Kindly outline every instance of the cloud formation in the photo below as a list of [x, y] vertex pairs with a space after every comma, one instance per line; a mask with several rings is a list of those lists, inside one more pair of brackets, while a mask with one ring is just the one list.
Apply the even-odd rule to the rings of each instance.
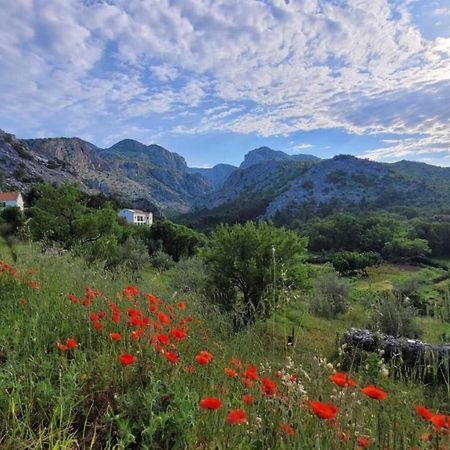
[[[220, 132], [253, 134], [266, 137], [319, 129], [340, 128], [356, 135], [393, 134], [402, 136], [392, 142], [385, 142], [365, 155], [376, 159], [431, 158], [434, 153], [450, 152], [450, 38], [443, 36], [426, 40], [424, 30], [411, 13], [415, 0], [356, 0], [352, 1], [294, 0], [92, 0], [15, 0], [4, 5], [0, 14], [0, 126], [35, 133], [80, 135], [102, 145], [112, 143], [112, 137], [132, 131], [148, 140], [163, 133], [186, 134]], [[443, 12], [448, 8], [435, 1], [434, 12], [443, 20], [450, 20]]]

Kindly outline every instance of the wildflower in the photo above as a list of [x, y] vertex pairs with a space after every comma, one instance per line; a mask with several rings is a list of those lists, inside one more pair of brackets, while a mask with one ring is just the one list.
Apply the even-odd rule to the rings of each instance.
[[423, 418], [425, 420], [429, 420], [431, 419], [433, 415], [430, 410], [421, 405], [417, 405], [415, 409], [416, 409], [417, 414]]
[[337, 385], [341, 387], [351, 387], [356, 386], [356, 382], [350, 378], [348, 374], [341, 372], [337, 372], [329, 377], [330, 380]]
[[78, 347], [78, 344], [76, 340], [71, 338], [69, 338], [66, 340], [66, 344], [69, 349], [72, 349]]
[[199, 403], [200, 407], [204, 409], [215, 410], [219, 409], [221, 407], [222, 403], [220, 399], [213, 397], [207, 397], [199, 401]]
[[98, 331], [102, 329], [103, 327], [104, 326], [100, 323], [102, 322], [96, 321], [94, 323], [94, 328]]
[[158, 312], [157, 314], [158, 318], [161, 324], [170, 324], [170, 320], [167, 315], [162, 312]]
[[144, 333], [144, 330], [140, 329], [139, 330], [135, 330], [130, 333], [130, 338], [135, 341], [137, 341], [141, 338]]
[[257, 374], [257, 367], [253, 365], [249, 364], [247, 367], [247, 370], [241, 375], [244, 377], [255, 381], [259, 378]]
[[174, 364], [176, 363], [178, 359], [178, 355], [172, 352], [167, 352], [163, 353], [164, 358], [168, 360], [170, 363]]
[[120, 334], [116, 332], [112, 332], [111, 334], [110, 332], [110, 336], [111, 340], [116, 341], [120, 341], [122, 338]]
[[241, 365], [241, 361], [237, 358], [233, 356], [231, 359], [231, 364], [238, 368], [240, 368], [242, 364]]
[[281, 370], [277, 370], [274, 374], [276, 378], [281, 378], [282, 374]]
[[209, 363], [213, 357], [213, 356], [210, 352], [206, 351], [201, 351], [196, 355], [195, 360], [201, 365], [205, 365]]
[[253, 382], [247, 378], [242, 378], [242, 382], [246, 388], [251, 389], [253, 385]]
[[136, 287], [130, 285], [126, 287], [123, 292], [126, 297], [128, 298], [132, 298], [137, 296], [138, 294], [139, 296], [139, 292]]
[[68, 296], [69, 301], [74, 304], [78, 303], [79, 301], [78, 297], [74, 296], [76, 295], [70, 294]]
[[244, 402], [245, 403], [250, 406], [251, 405], [253, 404], [254, 400], [252, 396], [253, 395], [247, 394], [245, 395], [243, 395], [242, 399]]
[[318, 417], [323, 419], [330, 420], [334, 419], [338, 411], [338, 409], [334, 404], [330, 404], [324, 403], [318, 401], [314, 401], [310, 403], [312, 410]]
[[179, 309], [182, 310], [186, 309], [186, 306], [185, 302], [181, 301], [179, 301], [177, 306], [178, 306]]
[[379, 400], [383, 400], [387, 398], [388, 394], [380, 388], [378, 388], [372, 385], [370, 385], [360, 390], [362, 393], [369, 397], [373, 399]]
[[224, 368], [224, 372], [228, 377], [233, 378], [237, 377], [238, 375], [238, 374], [234, 369], [230, 368]]
[[275, 395], [276, 389], [276, 383], [272, 380], [266, 377], [262, 377], [261, 380], [261, 391], [264, 395], [271, 396]]
[[20, 304], [22, 305], [26, 305], [28, 302], [25, 298], [21, 298], [19, 301]]
[[364, 436], [360, 436], [357, 441], [358, 445], [362, 446], [361, 447], [365, 448], [369, 447], [369, 438], [368, 438]]
[[66, 345], [61, 343], [57, 343], [57, 346], [60, 351], [66, 351], [68, 350], [68, 346]]
[[165, 334], [160, 334], [156, 336], [158, 341], [163, 344], [166, 345], [168, 345], [170, 342], [169, 337]]
[[186, 332], [182, 329], [171, 329], [170, 332], [171, 336], [176, 340], [179, 341], [183, 340], [186, 336]]
[[450, 417], [446, 417], [446, 416], [442, 414], [437, 414], [439, 415], [432, 415], [431, 419], [430, 420], [434, 426], [438, 429], [445, 428], [450, 428]]
[[245, 411], [241, 409], [234, 409], [236, 410], [231, 410], [227, 416], [226, 421], [229, 425], [243, 424], [247, 423], [247, 415]]
[[127, 366], [132, 364], [136, 362], [137, 360], [138, 359], [134, 356], [128, 353], [124, 353], [119, 356], [119, 361], [123, 366]]
[[289, 424], [285, 423], [280, 423], [280, 427], [282, 431], [286, 433], [286, 434], [290, 436], [294, 435], [294, 431], [292, 427]]
[[106, 315], [105, 311], [101, 310], [98, 312], [98, 316], [99, 320], [105, 317]]
[[298, 379], [297, 375], [294, 374], [289, 376], [289, 381], [292, 383], [296, 383]]

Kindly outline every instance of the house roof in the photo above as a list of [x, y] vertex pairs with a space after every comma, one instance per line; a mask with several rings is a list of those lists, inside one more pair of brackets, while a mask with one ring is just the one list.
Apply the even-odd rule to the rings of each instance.
[[146, 212], [138, 209], [124, 209], [121, 211], [129, 211], [135, 214], [137, 213], [138, 214], [142, 214], [147, 215], [151, 214], [150, 212]]
[[20, 194], [20, 192], [0, 192], [0, 201], [16, 201], [18, 198]]

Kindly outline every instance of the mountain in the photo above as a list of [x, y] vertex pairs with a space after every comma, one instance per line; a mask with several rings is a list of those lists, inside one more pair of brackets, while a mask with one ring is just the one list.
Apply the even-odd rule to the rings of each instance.
[[284, 152], [280, 151], [276, 151], [268, 147], [260, 147], [249, 152], [245, 155], [245, 159], [241, 164], [239, 168], [244, 169], [264, 161], [317, 161], [321, 159], [312, 155], [302, 154], [290, 155]]
[[213, 189], [206, 179], [198, 174], [190, 174], [184, 158], [157, 145], [147, 146], [136, 141], [128, 140], [122, 141], [107, 149], [102, 149], [78, 138], [18, 139], [13, 135], [0, 130], [0, 170], [5, 179], [5, 184], [11, 189], [18, 189], [23, 191], [36, 182], [43, 181], [54, 183], [77, 183], [83, 191], [92, 193], [99, 192], [110, 193], [132, 206], [152, 209], [153, 204], [160, 210], [182, 212], [188, 210], [195, 199], [208, 193]]
[[190, 173], [197, 173], [201, 175], [208, 180], [211, 185], [216, 189], [221, 187], [225, 181], [238, 167], [232, 165], [226, 164], [218, 164], [211, 168], [189, 168]]
[[259, 218], [274, 219], [278, 223], [316, 214], [325, 215], [340, 211], [361, 211], [375, 209], [390, 209], [399, 207], [441, 208], [450, 205], [450, 168], [443, 168], [415, 162], [405, 162], [390, 164], [361, 159], [347, 155], [340, 155], [331, 159], [314, 161], [262, 161], [244, 169], [240, 168], [231, 174], [222, 187], [197, 203], [197, 210], [180, 218], [182, 222], [205, 228], [211, 227], [220, 222], [232, 222]]

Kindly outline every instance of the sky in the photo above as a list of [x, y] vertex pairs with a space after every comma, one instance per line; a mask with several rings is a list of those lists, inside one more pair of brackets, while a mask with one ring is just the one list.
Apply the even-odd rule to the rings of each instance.
[[77, 136], [105, 149], [123, 138], [135, 139], [147, 144], [156, 143], [184, 156], [190, 166], [209, 167], [222, 162], [238, 165], [249, 150], [265, 145], [291, 154], [308, 153], [325, 158], [344, 153], [386, 162], [407, 159], [450, 167], [450, 0], [73, 0], [0, 0], [0, 128], [22, 138], [64, 136]]

